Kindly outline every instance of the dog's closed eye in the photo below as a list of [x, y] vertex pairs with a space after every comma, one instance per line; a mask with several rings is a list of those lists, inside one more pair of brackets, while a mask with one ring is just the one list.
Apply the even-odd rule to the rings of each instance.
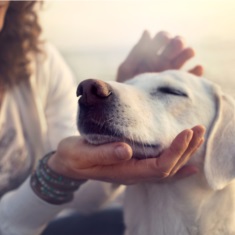
[[173, 95], [177, 96], [188, 97], [187, 93], [181, 90], [175, 88], [169, 87], [159, 87], [156, 91], [151, 93], [151, 95], [155, 95], [160, 92], [161, 93], [163, 93], [169, 95]]

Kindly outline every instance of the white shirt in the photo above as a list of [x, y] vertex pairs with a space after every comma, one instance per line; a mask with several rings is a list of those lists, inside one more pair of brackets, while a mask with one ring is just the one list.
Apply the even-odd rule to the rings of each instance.
[[[31, 66], [34, 71], [30, 79], [30, 84], [25, 83], [15, 87], [6, 93], [2, 102], [2, 106], [0, 114], [0, 196], [7, 191], [20, 185], [26, 177], [32, 170], [38, 159], [47, 152], [56, 149], [58, 142], [63, 138], [67, 136], [77, 134], [75, 121], [77, 112], [76, 85], [70, 72], [58, 53], [51, 45], [45, 44], [46, 56], [40, 54], [32, 61]], [[35, 151], [39, 153], [37, 156]]]
[[[0, 120], [0, 195], [4, 194], [0, 202], [0, 234], [8, 235], [13, 234], [34, 234], [33, 228], [38, 229], [38, 225], [45, 223], [59, 211], [62, 207], [56, 207], [43, 202], [33, 193], [29, 185], [29, 180], [26, 180], [22, 186], [18, 187], [31, 173], [35, 167], [39, 158], [49, 151], [56, 149], [58, 142], [66, 136], [77, 134], [75, 121], [77, 109], [76, 86], [73, 77], [68, 68], [56, 50], [50, 45], [46, 43], [45, 48], [46, 54], [38, 54], [32, 61], [32, 66], [33, 72], [29, 83], [25, 82], [7, 92], [3, 99]], [[35, 218], [40, 211], [43, 221], [38, 221]], [[16, 191], [11, 190], [16, 188]]]
[[59, 141], [65, 137], [78, 134], [76, 126], [77, 101], [76, 96], [76, 86], [72, 74], [55, 48], [48, 44], [45, 45], [46, 56], [42, 54], [37, 55], [32, 61], [32, 66], [33, 72], [29, 83], [25, 82], [14, 88], [7, 93], [4, 98], [0, 115], [0, 196], [2, 195], [0, 202], [0, 235], [30, 235], [39, 234], [50, 220], [54, 217], [63, 209], [69, 206], [79, 208], [80, 211], [87, 212], [94, 210], [104, 203], [106, 200], [116, 188], [112, 186], [101, 183], [90, 181], [80, 188], [76, 194], [75, 199], [72, 203], [65, 205], [52, 205], [42, 200], [34, 194], [29, 183], [29, 178], [39, 159], [48, 152], [57, 148]]

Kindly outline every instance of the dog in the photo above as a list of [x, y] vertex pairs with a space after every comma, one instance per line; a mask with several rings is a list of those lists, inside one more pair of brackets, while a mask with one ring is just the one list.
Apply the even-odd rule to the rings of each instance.
[[125, 197], [124, 212], [126, 227], [126, 234], [131, 235], [235, 235], [235, 104], [234, 100], [222, 92], [220, 87], [204, 78], [199, 78], [191, 74], [180, 71], [170, 70], [160, 73], [147, 73], [139, 75], [124, 83], [108, 82], [92, 79], [85, 80], [78, 85], [77, 94], [80, 98], [79, 102], [78, 125], [81, 135], [91, 144], [102, 144], [117, 141], [123, 141], [129, 144], [133, 150], [133, 157], [140, 159], [159, 156], [170, 144], [176, 135], [181, 131], [199, 124], [204, 125], [207, 129], [204, 143], [188, 162], [198, 167], [199, 171], [196, 175], [179, 180], [174, 180], [164, 183], [146, 183], [127, 186]]

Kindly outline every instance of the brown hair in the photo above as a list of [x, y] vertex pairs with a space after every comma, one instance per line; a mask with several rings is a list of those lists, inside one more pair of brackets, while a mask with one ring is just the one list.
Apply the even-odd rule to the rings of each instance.
[[39, 37], [41, 32], [41, 28], [39, 24], [38, 19], [36, 5], [38, 2], [40, 7], [42, 2], [34, 1], [10, 1], [10, 4], [6, 14], [4, 26], [0, 34], [0, 86], [2, 87], [9, 88], [30, 77], [29, 62], [29, 52], [40, 52], [40, 42]]

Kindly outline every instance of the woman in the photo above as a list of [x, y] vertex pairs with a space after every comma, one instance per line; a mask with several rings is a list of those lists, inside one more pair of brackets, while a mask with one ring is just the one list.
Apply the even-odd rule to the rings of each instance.
[[[195, 127], [191, 130], [185, 130], [177, 136], [169, 149], [165, 151], [159, 159], [151, 159], [145, 160], [150, 167], [146, 169], [145, 164], [140, 164], [132, 158], [132, 148], [125, 143], [114, 143], [97, 146], [90, 146], [81, 137], [76, 136], [75, 119], [77, 102], [74, 98], [76, 86], [71, 73], [61, 57], [52, 45], [40, 42], [39, 38], [41, 30], [38, 20], [36, 7], [39, 7], [40, 3], [33, 1], [0, 1], [0, 77], [1, 93], [0, 97], [1, 109], [0, 122], [1, 126], [0, 141], [0, 193], [1, 197], [0, 206], [0, 235], [18, 234], [25, 235], [40, 234], [47, 224], [60, 212], [67, 207], [76, 208], [80, 211], [92, 211], [99, 208], [107, 199], [118, 191], [119, 187], [98, 182], [85, 180], [90, 179], [101, 180], [105, 178], [107, 182], [122, 184], [136, 183], [154, 178], [161, 180], [173, 176], [180, 168], [181, 177], [195, 173], [197, 169], [192, 166], [181, 168], [198, 147], [203, 139], [204, 128], [200, 126]], [[171, 38], [165, 33], [158, 34], [152, 40], [146, 31], [140, 40], [119, 69], [117, 78], [118, 82], [125, 80], [136, 74], [147, 71], [159, 71], [169, 68], [180, 68], [193, 54], [193, 50], [186, 48], [180, 38]], [[191, 72], [200, 75], [202, 71], [201, 67], [195, 67]], [[165, 46], [164, 51], [159, 55], [151, 53]], [[128, 173], [120, 176], [120, 171]], [[105, 195], [107, 189], [110, 195]]]

